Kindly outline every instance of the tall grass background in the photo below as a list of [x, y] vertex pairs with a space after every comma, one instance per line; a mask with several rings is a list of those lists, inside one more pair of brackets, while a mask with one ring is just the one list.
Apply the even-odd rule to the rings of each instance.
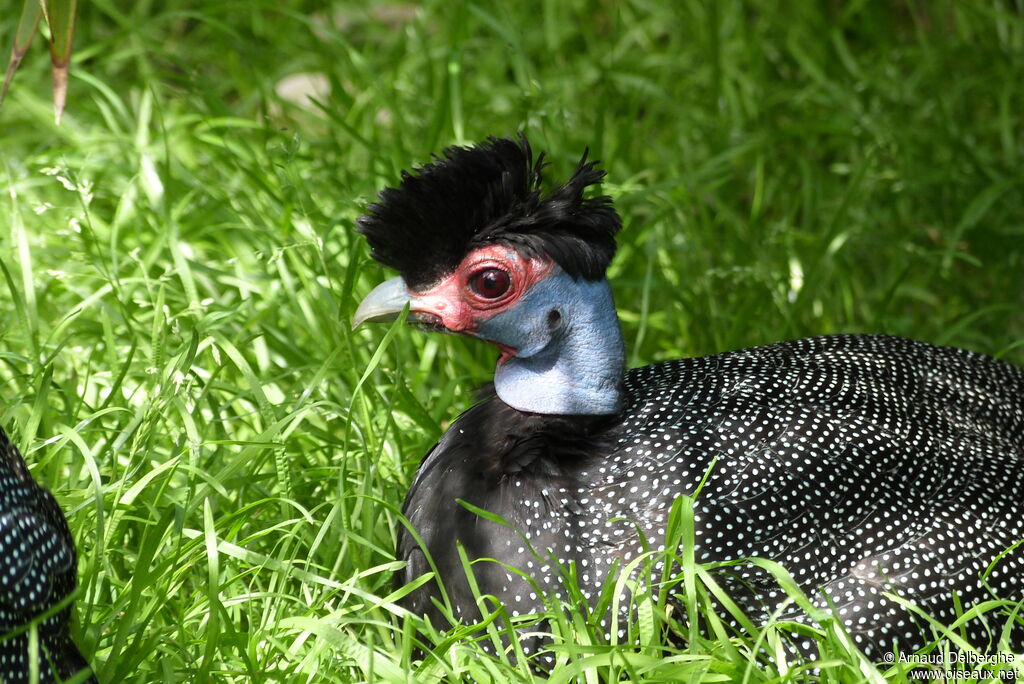
[[[358, 298], [387, 275], [351, 228], [379, 187], [448, 145], [522, 131], [550, 157], [552, 179], [566, 175], [587, 146], [609, 171], [606, 185], [626, 223], [610, 274], [633, 366], [828, 332], [881, 332], [965, 347], [1024, 365], [1024, 11], [1020, 1], [585, 1], [362, 3], [95, 0], [81, 5], [67, 112], [60, 127], [52, 124], [44, 50], [29, 53], [0, 115], [0, 422], [22, 448], [35, 478], [59, 497], [78, 544], [81, 585], [73, 633], [104, 681], [500, 681], [533, 677], [521, 662], [485, 655], [475, 640], [489, 632], [466, 626], [446, 638], [394, 607], [391, 583], [398, 508], [418, 461], [493, 371], [494, 351], [458, 338], [423, 335], [401, 327], [349, 330]], [[627, 643], [610, 646], [579, 611], [558, 612], [564, 642], [554, 680], [909, 681], [906, 667], [875, 668], [857, 656], [837, 627], [824, 620], [821, 663], [801, 665], [755, 626], [728, 642], [685, 631], [656, 591]], [[671, 584], [715, 637], [711, 576], [682, 558], [689, 585]], [[956, 627], [946, 633], [922, 620], [939, 650], [956, 647]], [[11, 44], [14, 14], [0, 17], [0, 45]]]

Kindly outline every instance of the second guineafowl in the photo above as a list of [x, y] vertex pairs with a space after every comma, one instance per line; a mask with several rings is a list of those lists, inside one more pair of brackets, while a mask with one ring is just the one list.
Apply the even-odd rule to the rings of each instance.
[[[34, 482], [18, 450], [0, 428], [0, 640], [0, 681], [10, 684], [31, 681], [32, 673], [38, 673], [39, 682], [64, 681], [81, 672], [88, 672], [88, 665], [68, 633], [71, 605], [67, 600], [77, 587], [77, 557], [73, 539], [62, 511], [53, 496]], [[28, 631], [33, 622], [38, 635], [34, 649]], [[85, 681], [96, 682], [89, 674]]]

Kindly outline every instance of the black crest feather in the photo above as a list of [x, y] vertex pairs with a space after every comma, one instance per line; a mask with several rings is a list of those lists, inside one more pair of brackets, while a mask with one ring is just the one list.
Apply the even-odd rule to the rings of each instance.
[[410, 288], [420, 290], [452, 272], [470, 251], [488, 244], [507, 244], [525, 256], [547, 255], [572, 276], [594, 280], [602, 278], [616, 250], [614, 236], [622, 224], [609, 196], [584, 198], [585, 188], [601, 181], [605, 174], [594, 161], [588, 161], [586, 151], [568, 182], [544, 195], [542, 189], [543, 153], [535, 160], [525, 135], [517, 139], [492, 137], [472, 147], [450, 147], [430, 162], [410, 172], [403, 171], [399, 186], [386, 188], [357, 223], [357, 230], [367, 237], [374, 259], [399, 271]]

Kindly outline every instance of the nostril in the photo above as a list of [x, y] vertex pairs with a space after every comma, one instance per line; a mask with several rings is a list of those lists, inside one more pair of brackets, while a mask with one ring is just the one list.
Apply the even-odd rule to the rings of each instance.
[[548, 317], [548, 325], [549, 329], [553, 330], [560, 325], [562, 316], [559, 311], [554, 309], [549, 312]]
[[407, 320], [422, 330], [430, 332], [449, 332], [443, 324], [441, 317], [436, 314], [430, 312], [416, 311], [411, 311]]

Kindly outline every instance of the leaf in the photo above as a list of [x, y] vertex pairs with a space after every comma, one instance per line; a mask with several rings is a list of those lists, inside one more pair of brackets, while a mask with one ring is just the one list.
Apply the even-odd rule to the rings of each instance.
[[37, 31], [41, 17], [45, 19], [50, 30], [50, 43], [49, 47], [51, 56], [55, 121], [59, 126], [65, 106], [77, 6], [77, 0], [24, 0], [22, 9], [3, 85], [0, 91], [0, 103], [2, 103], [20, 63], [27, 52]]
[[22, 60], [28, 50], [36, 33], [41, 15], [41, 3], [37, 0], [24, 0], [21, 16], [19, 20], [3, 85], [0, 91], [0, 104], [4, 99], [15, 74]]
[[341, 652], [355, 664], [369, 680], [401, 684], [410, 681], [409, 674], [395, 659], [389, 659], [390, 654], [362, 643], [344, 626], [331, 624], [328, 620], [302, 616], [291, 616], [281, 619], [279, 627], [285, 630], [295, 630], [313, 635], [323, 640]]
[[52, 66], [55, 121], [59, 126], [65, 105], [71, 54], [77, 6], [77, 0], [47, 0], [42, 3], [51, 35], [50, 48]]

